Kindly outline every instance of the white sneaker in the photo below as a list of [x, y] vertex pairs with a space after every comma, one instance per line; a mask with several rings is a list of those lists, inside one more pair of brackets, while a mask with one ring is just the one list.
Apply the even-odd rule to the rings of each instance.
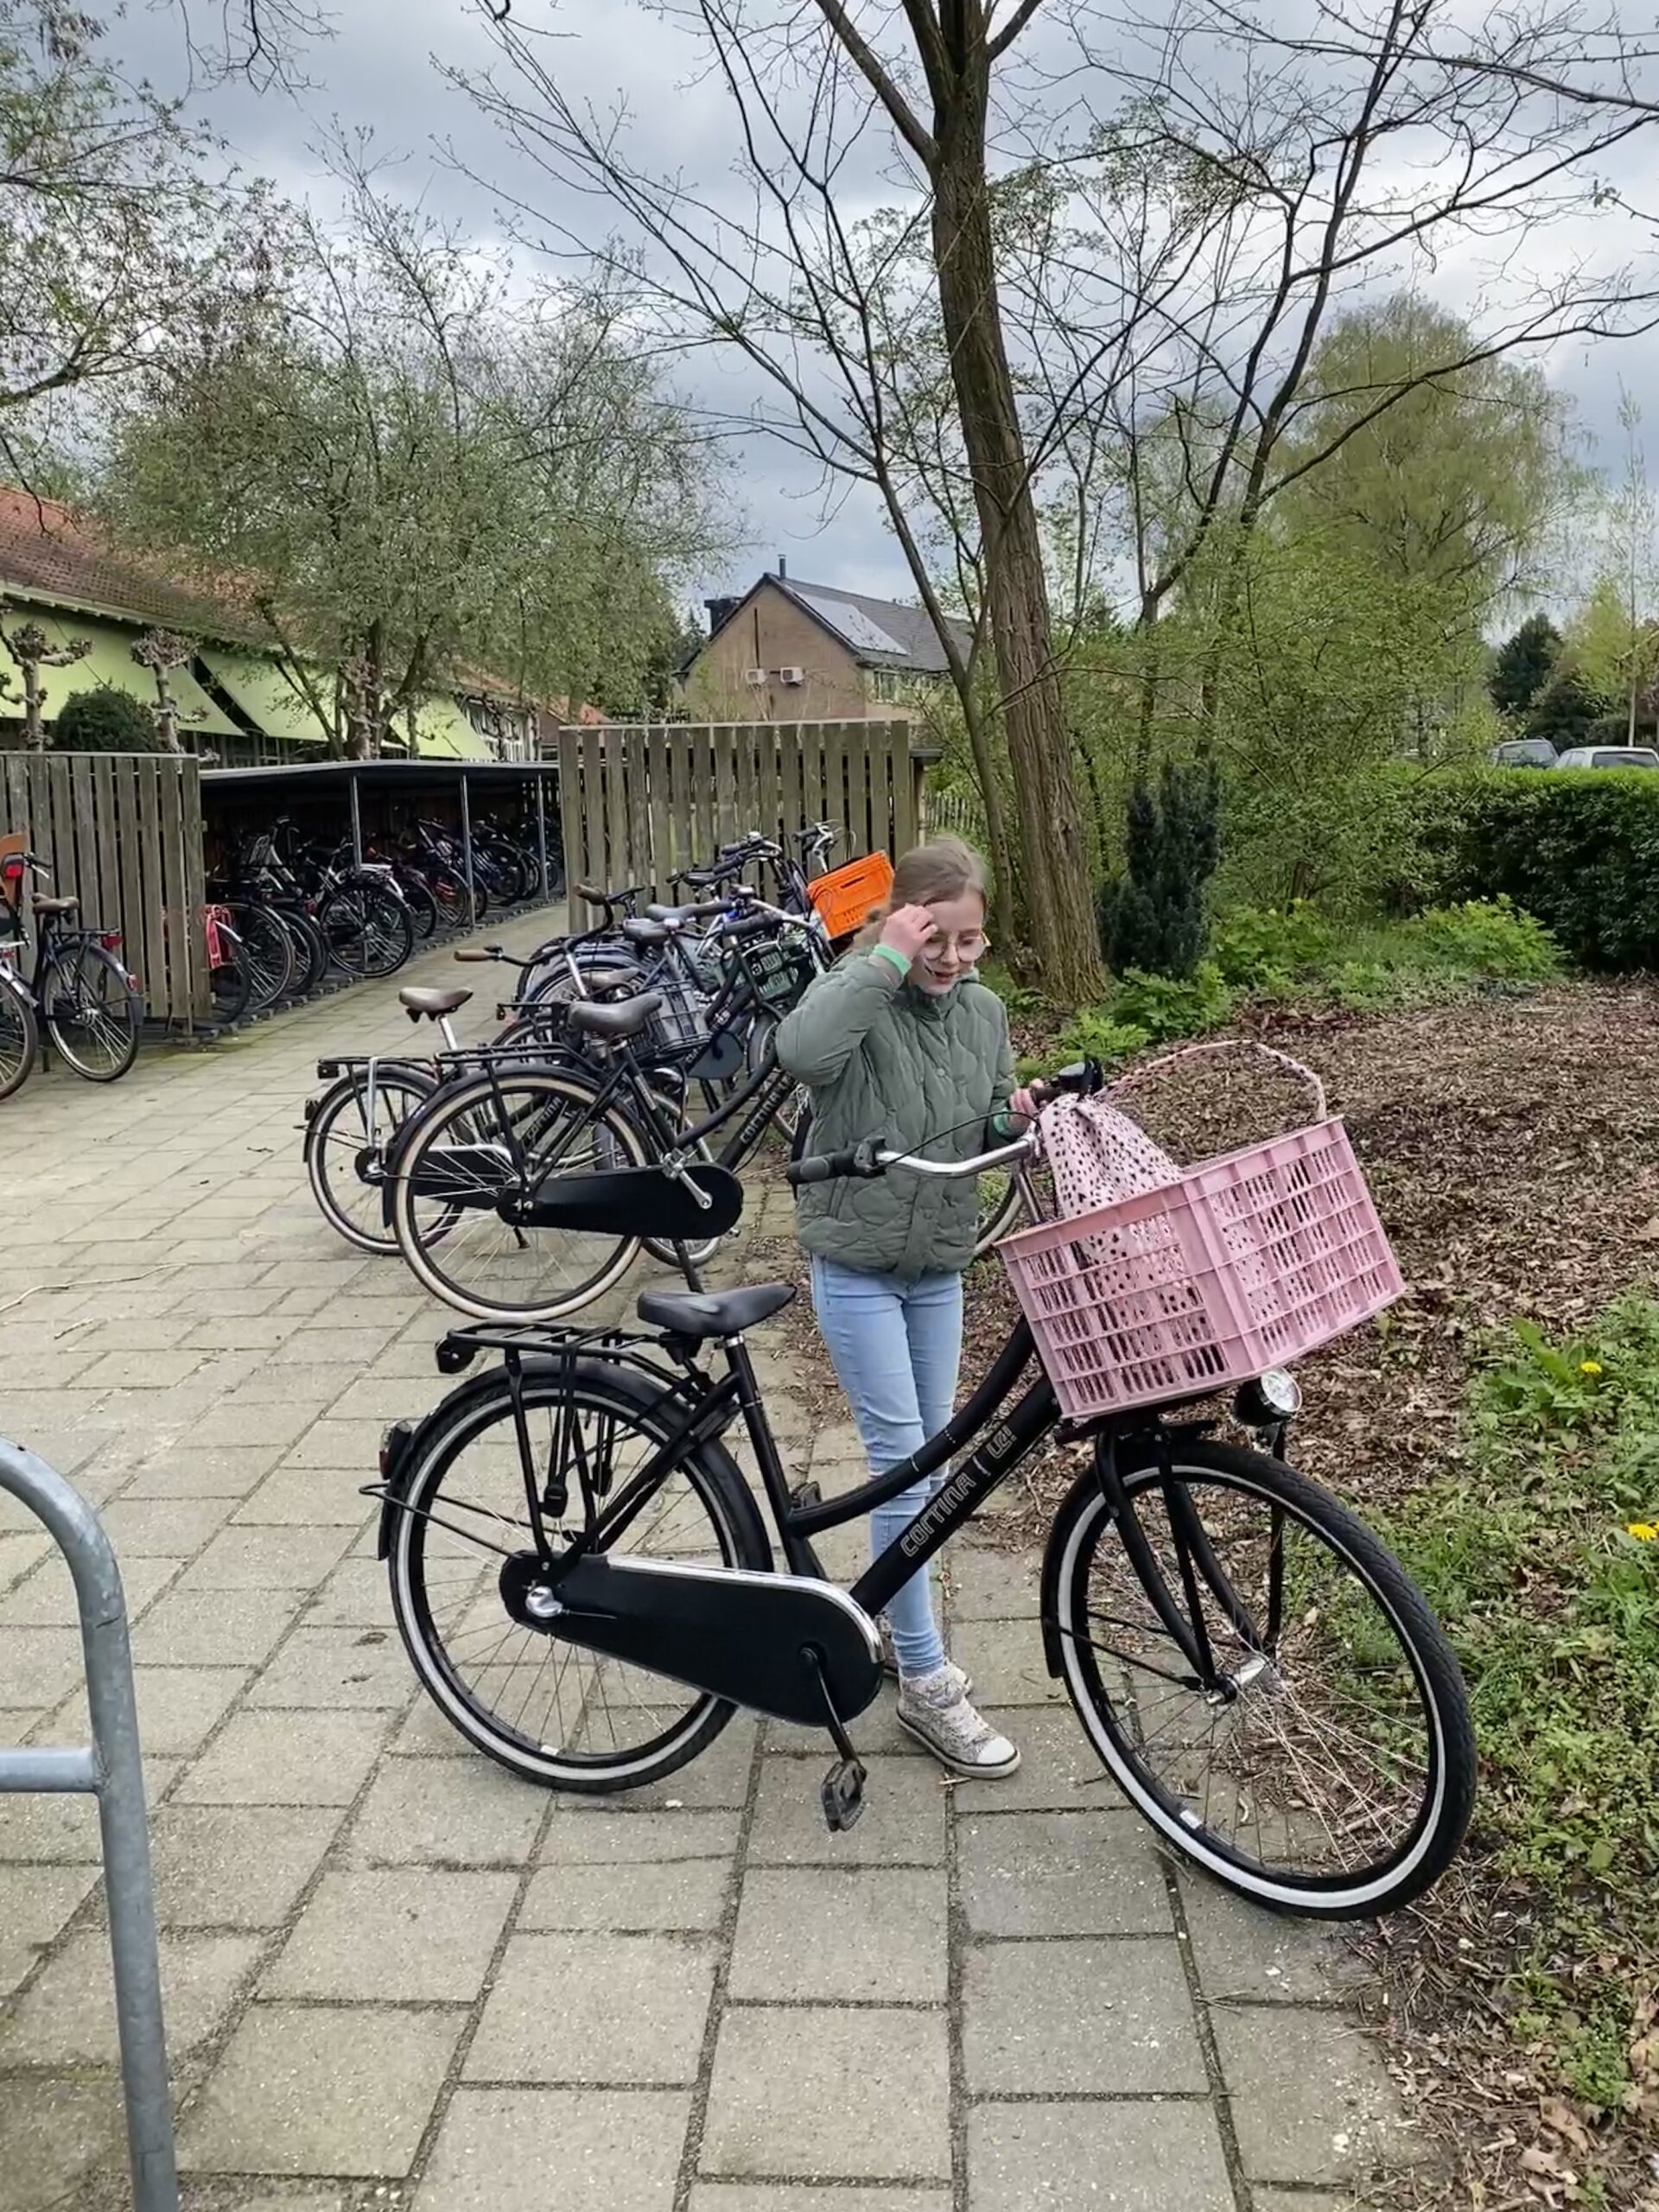
[[996, 1732], [976, 1710], [961, 1688], [962, 1672], [948, 1664], [931, 1674], [901, 1680], [897, 1710], [899, 1722], [944, 1765], [960, 1775], [995, 1779], [1013, 1773], [1020, 1764], [1020, 1752], [1010, 1740]]
[[[889, 1621], [885, 1614], [877, 1617], [883, 1674], [895, 1681], [900, 1680]], [[974, 1685], [968, 1674], [947, 1659], [943, 1670], [955, 1681], [958, 1695], [970, 1697]]]

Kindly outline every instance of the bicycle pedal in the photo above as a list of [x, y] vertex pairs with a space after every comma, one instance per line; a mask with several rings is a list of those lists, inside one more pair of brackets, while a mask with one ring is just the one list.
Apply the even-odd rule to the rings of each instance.
[[854, 1827], [864, 1810], [865, 1767], [856, 1758], [837, 1759], [821, 1783], [821, 1804], [828, 1829], [833, 1834], [844, 1832]]

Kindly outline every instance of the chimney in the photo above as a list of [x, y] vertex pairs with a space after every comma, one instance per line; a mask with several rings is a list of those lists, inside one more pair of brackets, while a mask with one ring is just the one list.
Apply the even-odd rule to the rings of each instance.
[[777, 568], [777, 574], [780, 580], [786, 580], [787, 576], [786, 557], [779, 554], [778, 558]]
[[716, 632], [728, 618], [741, 602], [741, 595], [727, 595], [709, 598], [704, 602], [709, 616], [710, 635]]

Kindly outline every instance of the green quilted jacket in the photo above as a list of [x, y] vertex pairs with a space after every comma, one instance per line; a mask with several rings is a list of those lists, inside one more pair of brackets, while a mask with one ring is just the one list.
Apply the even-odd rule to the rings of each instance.
[[[1016, 1073], [1005, 1010], [996, 995], [976, 979], [964, 979], [942, 997], [927, 995], [911, 985], [888, 955], [853, 953], [814, 983], [779, 1028], [779, 1059], [812, 1094], [811, 1151], [833, 1152], [879, 1135], [892, 1147], [949, 1161], [982, 1152], [1001, 1134]], [[913, 1279], [930, 1271], [963, 1271], [973, 1255], [978, 1206], [976, 1182], [937, 1180], [896, 1170], [877, 1179], [847, 1178], [802, 1187], [798, 1198], [798, 1230], [805, 1249], [853, 1268]]]

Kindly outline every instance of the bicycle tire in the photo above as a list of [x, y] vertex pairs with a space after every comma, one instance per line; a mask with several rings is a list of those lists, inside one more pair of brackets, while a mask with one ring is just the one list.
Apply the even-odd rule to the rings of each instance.
[[413, 925], [407, 907], [393, 894], [372, 884], [355, 883], [340, 886], [329, 892], [321, 902], [317, 919], [332, 961], [349, 974], [367, 979], [380, 979], [397, 971], [409, 957], [414, 943]]
[[[503, 1128], [502, 1093], [541, 1100], [543, 1113], [562, 1101], [592, 1126], [596, 1092], [570, 1074], [533, 1063], [508, 1071], [485, 1071], [443, 1088], [412, 1120], [390, 1166], [393, 1186], [392, 1224], [399, 1250], [418, 1282], [438, 1300], [480, 1320], [529, 1323], [562, 1319], [600, 1297], [622, 1278], [639, 1255], [642, 1240], [632, 1235], [596, 1239], [614, 1248], [573, 1285], [550, 1296], [490, 1297], [458, 1279], [456, 1271], [473, 1251], [490, 1281], [506, 1281], [505, 1241], [486, 1230], [469, 1240], [466, 1223], [446, 1226], [441, 1243], [428, 1224], [445, 1213], [443, 1143], [452, 1132], [459, 1133], [451, 1157], [496, 1145], [500, 1163], [467, 1170], [481, 1196], [516, 1194], [521, 1185], [511, 1108]], [[648, 1165], [645, 1141], [613, 1101], [597, 1119], [605, 1135], [606, 1164]], [[490, 1219], [488, 1207], [467, 1207], [470, 1219]], [[530, 1249], [531, 1236], [514, 1230], [518, 1249]], [[417, 1188], [423, 1176], [439, 1192]], [[550, 1230], [542, 1233], [551, 1241], [567, 1233]], [[441, 1250], [448, 1271], [433, 1256]]]
[[425, 882], [411, 871], [399, 871], [397, 880], [416, 932], [423, 941], [430, 938], [438, 925], [440, 918], [437, 905]]
[[253, 996], [253, 978], [240, 936], [228, 921], [217, 925], [218, 941], [222, 950], [229, 955], [210, 967], [210, 984], [214, 1019], [226, 1027], [241, 1020], [247, 1012]]
[[[303, 1144], [303, 1160], [312, 1192], [326, 1221], [344, 1239], [359, 1249], [383, 1255], [397, 1255], [397, 1239], [385, 1217], [381, 1184], [366, 1182], [359, 1171], [361, 1154], [376, 1146], [378, 1128], [371, 1131], [361, 1100], [367, 1089], [365, 1071], [353, 1070], [340, 1077], [309, 1109]], [[439, 1087], [432, 1070], [413, 1064], [381, 1062], [376, 1071], [377, 1106], [383, 1096], [391, 1105], [401, 1097], [416, 1111]], [[384, 1160], [408, 1115], [391, 1116], [385, 1142], [378, 1147]], [[355, 1128], [348, 1117], [354, 1104], [358, 1111]], [[372, 1195], [372, 1205], [365, 1204], [364, 1192]], [[351, 1211], [353, 1199], [363, 1211]]]
[[277, 907], [272, 910], [288, 933], [295, 950], [294, 968], [287, 996], [303, 1000], [315, 995], [326, 976], [329, 964], [328, 948], [313, 917], [299, 908]]
[[238, 901], [230, 904], [231, 924], [236, 931], [250, 975], [249, 1011], [256, 1014], [264, 1012], [282, 1000], [293, 988], [298, 949], [296, 938], [288, 929], [283, 917], [269, 906], [253, 902]]
[[[48, 958], [40, 991], [41, 1024], [54, 1049], [71, 1070], [85, 1080], [102, 1084], [115, 1082], [130, 1071], [137, 1056], [143, 1003], [130, 982], [126, 969], [102, 944], [83, 942], [69, 945], [55, 943]], [[88, 990], [89, 973], [100, 978], [96, 1014]], [[95, 1037], [108, 1057], [95, 1060], [85, 1048]], [[83, 1033], [77, 1035], [73, 1021], [78, 1018], [83, 1025]], [[73, 1018], [67, 1011], [70, 1003], [78, 1010]]]
[[[1103, 1535], [1125, 1559], [1107, 1499], [1092, 1470], [1081, 1476], [1062, 1504], [1051, 1530], [1043, 1576], [1045, 1631], [1052, 1659], [1092, 1746], [1124, 1794], [1173, 1850], [1237, 1893], [1268, 1908], [1330, 1920], [1371, 1916], [1404, 1905], [1431, 1885], [1454, 1857], [1468, 1823], [1478, 1764], [1467, 1700], [1454, 1654], [1424, 1600], [1384, 1546], [1345, 1506], [1305, 1476], [1267, 1454], [1218, 1443], [1173, 1439], [1170, 1471], [1177, 1480], [1255, 1498], [1310, 1532], [1370, 1598], [1397, 1638], [1426, 1715], [1423, 1802], [1400, 1845], [1376, 1866], [1303, 1878], [1268, 1872], [1213, 1830], [1211, 1783], [1197, 1808], [1147, 1772], [1131, 1672], [1178, 1683], [1187, 1700], [1151, 1739], [1201, 1725], [1192, 1707], [1242, 1714], [1258, 1680], [1264, 1685], [1255, 1711], [1268, 1714], [1257, 1743], [1282, 1742], [1303, 1783], [1289, 1735], [1306, 1710], [1283, 1646], [1232, 1700], [1205, 1698], [1193, 1678], [1164, 1675], [1146, 1661], [1129, 1667], [1115, 1644], [1097, 1645], [1089, 1629], [1092, 1619], [1111, 1624], [1106, 1633], [1121, 1638], [1136, 1626], [1112, 1605], [1102, 1613], [1090, 1608], [1089, 1574]], [[1255, 1782], [1228, 1776], [1219, 1802], [1242, 1812], [1241, 1827], [1265, 1838], [1270, 1815], [1281, 1819], [1288, 1847], [1295, 1814], [1311, 1837], [1317, 1821], [1335, 1848], [1335, 1836], [1320, 1806], [1277, 1808]], [[1282, 1642], [1336, 1630], [1343, 1616], [1324, 1598], [1310, 1609], [1291, 1602]], [[1162, 1470], [1153, 1459], [1120, 1472], [1132, 1497], [1161, 1483]], [[1351, 1759], [1328, 1767], [1335, 1784], [1358, 1798], [1367, 1770]], [[1218, 1541], [1219, 1510], [1213, 1497], [1198, 1518], [1211, 1541]], [[1099, 1662], [1104, 1651], [1127, 1688], [1109, 1689]], [[1154, 1713], [1172, 1703], [1170, 1691], [1153, 1692]], [[1220, 1645], [1226, 1629], [1217, 1607], [1212, 1626]], [[1319, 1758], [1331, 1758], [1324, 1738], [1310, 1736]], [[1307, 1675], [1318, 1695], [1325, 1694], [1316, 1666]], [[1228, 1729], [1247, 1737], [1249, 1729], [1230, 1718]]]
[[[442, 1507], [443, 1479], [474, 1440], [500, 1423], [513, 1435], [517, 1414], [503, 1370], [453, 1392], [415, 1433], [400, 1497], [407, 1510], [395, 1509], [387, 1560], [394, 1618], [421, 1686], [462, 1736], [493, 1759], [530, 1781], [582, 1794], [607, 1794], [659, 1781], [700, 1755], [729, 1723], [734, 1706], [633, 1668], [626, 1671], [691, 1702], [686, 1713], [643, 1746], [611, 1751], [584, 1751], [559, 1732], [524, 1730], [528, 1698], [508, 1725], [468, 1690], [434, 1617], [432, 1589], [451, 1586], [429, 1573], [428, 1548], [448, 1563], [460, 1549], [454, 1533], [426, 1516]], [[637, 1435], [649, 1449], [665, 1440], [683, 1406], [652, 1379], [607, 1362], [525, 1362], [518, 1409], [528, 1430], [539, 1431], [542, 1414], [564, 1420], [589, 1408], [606, 1422], [609, 1439]], [[771, 1549], [757, 1509], [729, 1452], [716, 1440], [699, 1446], [664, 1471], [668, 1482], [680, 1475], [706, 1510], [723, 1563], [757, 1571], [771, 1570]], [[592, 1668], [591, 1687], [578, 1700], [577, 1738], [608, 1662], [584, 1654]], [[481, 1590], [456, 1593], [466, 1619], [489, 1612], [490, 1599]], [[483, 1671], [513, 1674], [495, 1644]], [[493, 1562], [489, 1553], [478, 1554], [481, 1580]], [[507, 1465], [516, 1467], [517, 1443], [503, 1446]], [[550, 1632], [529, 1647], [559, 1648]], [[655, 1709], [631, 1700], [623, 1709], [643, 1713]], [[493, 1615], [486, 1627], [461, 1632], [495, 1635]]]
[[36, 1064], [39, 1054], [39, 1027], [34, 1006], [22, 985], [8, 979], [10, 969], [0, 969], [0, 1101], [10, 1096], [22, 1088]]

